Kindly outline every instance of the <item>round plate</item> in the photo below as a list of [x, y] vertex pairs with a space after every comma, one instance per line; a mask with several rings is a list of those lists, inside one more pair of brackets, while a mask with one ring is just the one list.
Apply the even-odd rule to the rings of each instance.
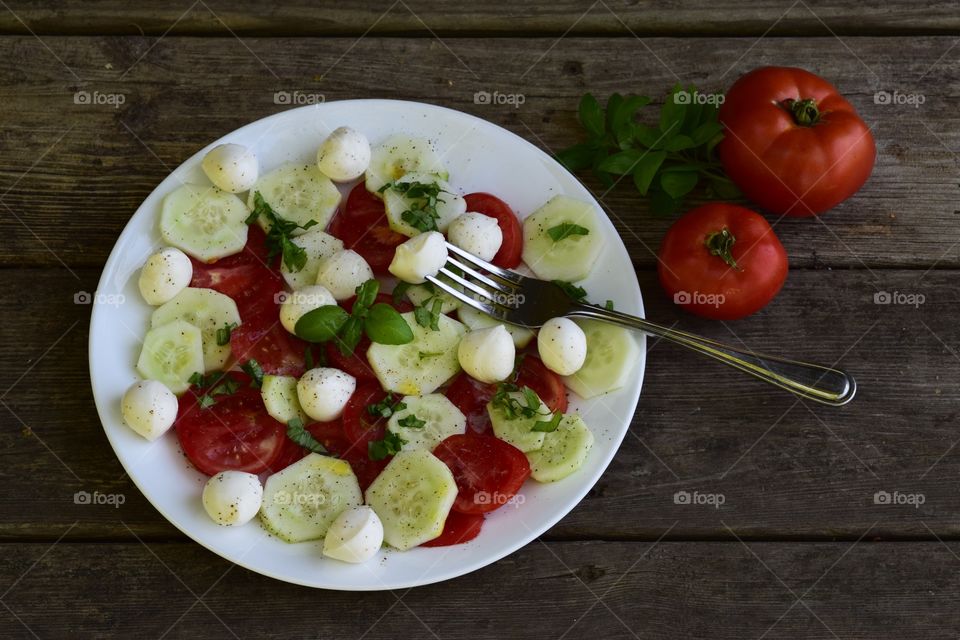
[[[287, 544], [268, 535], [255, 521], [239, 528], [220, 527], [207, 518], [199, 498], [206, 477], [192, 468], [183, 455], [173, 432], [150, 444], [123, 424], [119, 402], [126, 388], [139, 378], [134, 368], [152, 309], [141, 299], [137, 287], [138, 271], [148, 256], [162, 245], [157, 223], [162, 198], [185, 182], [208, 183], [200, 167], [204, 154], [214, 146], [228, 142], [249, 146], [258, 154], [262, 173], [288, 161], [313, 162], [319, 142], [336, 127], [347, 125], [365, 133], [373, 143], [400, 131], [431, 140], [449, 170], [452, 184], [463, 193], [486, 190], [506, 200], [523, 218], [558, 193], [596, 203], [588, 191], [571, 175], [545, 153], [513, 133], [471, 115], [431, 105], [391, 100], [351, 100], [296, 108], [249, 124], [208, 145], [182, 164], [155, 189], [135, 213], [120, 236], [104, 268], [91, 321], [89, 349], [92, 386], [98, 412], [110, 442], [127, 473], [160, 513], [193, 540], [236, 564], [277, 579], [313, 587], [346, 590], [397, 589], [438, 582], [482, 568], [533, 541], [574, 508], [604, 472], [626, 434], [639, 397], [645, 362], [644, 338], [638, 335], [641, 357], [624, 389], [587, 401], [572, 400], [571, 409], [580, 411], [597, 438], [584, 468], [558, 483], [541, 484], [529, 480], [514, 502], [489, 515], [478, 538], [466, 544], [435, 548], [417, 548], [404, 552], [385, 550], [365, 564], [351, 565], [322, 557], [322, 542]], [[617, 310], [643, 316], [642, 300], [631, 260], [613, 224], [604, 215], [601, 224], [607, 245], [585, 286], [592, 301], [615, 300]]]

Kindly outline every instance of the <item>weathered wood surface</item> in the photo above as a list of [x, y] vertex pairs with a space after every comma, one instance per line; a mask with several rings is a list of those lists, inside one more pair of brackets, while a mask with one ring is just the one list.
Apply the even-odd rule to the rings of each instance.
[[[960, 119], [954, 106], [960, 83], [953, 38], [659, 39], [638, 40], [593, 38], [537, 39], [465, 39], [443, 44], [433, 39], [236, 39], [107, 37], [103, 38], [46, 37], [43, 41], [64, 65], [32, 37], [0, 38], [0, 100], [7, 117], [0, 142], [0, 219], [0, 265], [102, 266], [119, 231], [140, 203], [172, 168], [214, 139], [250, 121], [284, 109], [274, 103], [274, 91], [320, 92], [329, 100], [374, 96], [435, 102], [490, 119], [551, 150], [581, 139], [574, 112], [580, 95], [588, 89], [603, 97], [616, 90], [661, 94], [679, 80], [709, 91], [722, 90], [740, 73], [759, 64], [805, 62], [835, 81], [874, 127], [879, 153], [875, 173], [862, 191], [820, 220], [782, 220], [775, 226], [795, 266], [959, 268], [957, 152], [960, 148]], [[654, 253], [670, 220], [654, 217], [629, 183], [607, 192], [588, 180], [616, 221], [624, 240], [639, 266], [655, 265]], [[519, 108], [474, 104], [475, 91], [521, 92], [526, 100]], [[122, 106], [74, 104], [75, 91], [125, 96]], [[874, 103], [877, 90], [924, 97], [920, 107]]]
[[2, 599], [11, 615], [0, 615], [0, 636], [12, 639], [40, 637], [291, 638], [532, 638], [769, 639], [826, 638], [921, 640], [955, 637], [960, 620], [959, 544], [938, 542], [875, 544], [865, 540], [858, 543], [801, 543], [788, 545], [764, 543], [533, 543], [521, 552], [466, 577], [418, 589], [376, 593], [321, 592], [270, 580], [237, 567], [194, 544], [31, 544], [0, 545], [0, 570], [12, 580], [26, 573]]

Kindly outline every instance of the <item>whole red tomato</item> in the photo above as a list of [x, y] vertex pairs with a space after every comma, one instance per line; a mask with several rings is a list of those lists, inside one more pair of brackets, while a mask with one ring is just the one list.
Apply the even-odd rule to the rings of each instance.
[[739, 206], [723, 203], [712, 203], [694, 209], [677, 220], [668, 230], [658, 251], [658, 276], [663, 287], [676, 303], [694, 314], [713, 319], [732, 320], [747, 316], [766, 306], [780, 290], [787, 276], [788, 264], [786, 252], [767, 221], [757, 213]]
[[748, 73], [736, 81], [727, 93], [718, 117], [726, 128], [726, 135], [717, 148], [725, 172], [749, 199], [771, 212], [800, 217], [817, 215], [835, 206], [858, 191], [870, 175], [875, 162], [876, 150], [872, 133], [851, 104], [840, 95], [835, 87], [823, 79], [803, 69], [782, 67], [762, 67]]

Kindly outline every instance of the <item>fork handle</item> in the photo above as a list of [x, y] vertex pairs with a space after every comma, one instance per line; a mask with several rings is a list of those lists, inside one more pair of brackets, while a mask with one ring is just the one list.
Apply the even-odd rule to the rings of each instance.
[[804, 398], [832, 406], [841, 406], [853, 399], [858, 388], [852, 375], [838, 369], [766, 355], [744, 349], [740, 349], [696, 335], [662, 326], [634, 316], [588, 304], [581, 304], [567, 315], [596, 319], [614, 323], [658, 337], [710, 357]]

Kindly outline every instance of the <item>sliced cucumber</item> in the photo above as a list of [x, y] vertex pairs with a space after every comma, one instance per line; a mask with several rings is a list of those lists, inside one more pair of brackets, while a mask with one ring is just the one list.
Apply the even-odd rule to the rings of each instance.
[[396, 181], [411, 172], [432, 174], [446, 181], [449, 175], [429, 142], [430, 141], [401, 134], [389, 137], [372, 150], [370, 163], [366, 173], [366, 189], [377, 194], [385, 184]]
[[578, 319], [574, 321], [585, 331], [587, 349], [586, 358], [582, 368], [572, 375], [563, 378], [565, 385], [582, 398], [587, 399], [622, 387], [640, 358], [640, 349], [632, 332], [622, 327], [594, 320], [584, 320]]
[[[445, 395], [434, 393], [422, 396], [405, 396], [402, 401], [407, 407], [393, 414], [388, 421], [387, 429], [404, 440], [403, 450], [425, 449], [431, 451], [441, 442], [451, 435], [466, 433], [466, 417]], [[422, 426], [414, 426], [414, 420], [423, 422]]]
[[[432, 174], [420, 173], [408, 173], [395, 182], [400, 184], [415, 182], [423, 184], [436, 184], [441, 190], [438, 196], [435, 209], [438, 216], [435, 221], [437, 229], [441, 232], [446, 232], [447, 228], [452, 220], [466, 212], [466, 202], [449, 183]], [[395, 232], [408, 236], [413, 236], [422, 232], [403, 219], [403, 214], [409, 210], [422, 207], [426, 200], [422, 198], [411, 198], [392, 188], [387, 188], [383, 193], [384, 202], [389, 225]]]
[[556, 430], [546, 434], [542, 448], [527, 453], [531, 469], [531, 477], [540, 482], [553, 482], [565, 478], [581, 467], [585, 461], [594, 441], [593, 434], [577, 414], [568, 414], [563, 416]]
[[343, 510], [363, 504], [362, 492], [356, 477], [347, 461], [317, 454], [309, 454], [300, 461], [269, 477], [265, 484], [260, 516], [266, 529], [283, 540], [293, 543], [323, 538], [331, 524]]
[[383, 524], [385, 542], [400, 550], [406, 550], [437, 537], [442, 533], [445, 522], [458, 492], [452, 473], [445, 463], [425, 449], [399, 451], [366, 491], [366, 502], [376, 512]]
[[173, 392], [178, 394], [187, 390], [190, 386], [189, 379], [193, 374], [204, 371], [204, 359], [202, 335], [200, 329], [182, 320], [175, 320], [162, 326], [147, 331], [137, 365], [138, 372], [145, 378], [162, 382]]
[[[487, 406], [488, 413], [491, 419], [494, 434], [499, 438], [525, 452], [537, 450], [543, 445], [545, 432], [533, 431], [533, 427], [537, 422], [550, 420], [553, 414], [541, 401], [537, 414], [531, 417], [518, 416], [513, 418], [508, 418], [502, 407], [496, 406], [492, 400]], [[511, 392], [508, 396], [526, 407], [526, 400], [524, 394], [519, 392]]]
[[343, 249], [344, 245], [342, 241], [323, 231], [321, 227], [316, 227], [303, 234], [292, 239], [293, 243], [305, 250], [307, 261], [299, 271], [293, 272], [281, 260], [281, 272], [288, 285], [294, 290], [298, 290], [310, 285], [316, 284], [320, 261], [324, 258]]
[[229, 359], [231, 352], [229, 340], [224, 346], [217, 343], [217, 331], [227, 326], [239, 325], [241, 320], [236, 304], [230, 297], [211, 289], [201, 288], [186, 288], [169, 301], [156, 309], [151, 316], [151, 327], [156, 328], [176, 320], [183, 320], [199, 328], [202, 334], [204, 362], [204, 372], [221, 369]]
[[297, 379], [292, 376], [268, 375], [263, 376], [261, 388], [261, 393], [267, 413], [275, 419], [285, 424], [294, 419], [299, 419], [305, 422], [309, 419], [301, 408], [297, 393]]
[[[578, 281], [587, 277], [600, 254], [605, 243], [596, 208], [592, 204], [558, 194], [524, 220], [523, 227], [524, 240], [522, 259], [539, 278], [550, 280]], [[564, 224], [574, 224], [589, 231], [584, 235], [571, 233], [560, 240], [554, 240], [548, 231]]]
[[429, 283], [422, 285], [412, 285], [406, 290], [406, 295], [410, 302], [417, 306], [421, 306], [429, 300], [435, 297], [441, 300], [441, 313], [446, 314], [458, 309], [461, 305], [460, 301], [444, 291], [437, 289], [435, 290]]
[[[305, 164], [287, 163], [260, 177], [249, 192], [247, 205], [252, 212], [254, 205], [254, 194], [258, 192], [278, 216], [302, 226], [306, 225], [312, 220], [316, 221], [316, 228], [325, 229], [340, 203], [341, 194], [333, 182], [319, 170], [316, 164]], [[269, 230], [270, 223], [261, 215], [257, 221], [265, 230]], [[303, 230], [298, 228], [292, 235], [303, 234]]]
[[535, 335], [534, 331], [526, 328], [499, 321], [467, 305], [461, 305], [457, 311], [458, 317], [471, 331], [489, 328], [502, 323], [512, 337], [517, 349], [521, 349], [527, 346]]
[[414, 333], [414, 341], [401, 345], [388, 345], [373, 343], [367, 351], [367, 358], [380, 383], [386, 390], [407, 395], [423, 395], [431, 393], [461, 370], [457, 353], [460, 340], [467, 330], [464, 325], [444, 315], [439, 316], [438, 331], [417, 324], [413, 311], [401, 315]]
[[249, 213], [243, 202], [236, 196], [213, 187], [187, 184], [167, 195], [163, 200], [160, 221], [160, 232], [164, 240], [200, 261], [209, 262], [242, 251], [247, 239], [247, 226], [245, 221]]

